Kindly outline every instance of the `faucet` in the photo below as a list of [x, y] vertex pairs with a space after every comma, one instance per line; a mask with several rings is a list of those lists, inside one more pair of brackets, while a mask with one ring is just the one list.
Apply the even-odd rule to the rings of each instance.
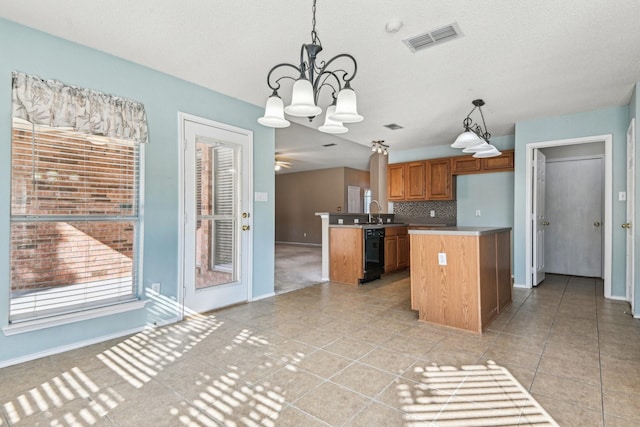
[[376, 200], [372, 200], [369, 205], [369, 217], [368, 222], [371, 223], [372, 223], [372, 219], [371, 206], [374, 202], [376, 204], [378, 211], [378, 222], [381, 222], [380, 211], [381, 211], [381, 207], [378, 201]]

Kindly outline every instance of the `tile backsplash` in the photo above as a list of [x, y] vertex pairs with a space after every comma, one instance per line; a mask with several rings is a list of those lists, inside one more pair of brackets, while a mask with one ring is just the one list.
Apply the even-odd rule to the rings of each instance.
[[[415, 223], [439, 223], [456, 224], [457, 210], [457, 205], [456, 201], [408, 201], [404, 202], [393, 202], [393, 211], [395, 215], [396, 221], [400, 222]], [[435, 210], [435, 218], [430, 217], [430, 210]]]

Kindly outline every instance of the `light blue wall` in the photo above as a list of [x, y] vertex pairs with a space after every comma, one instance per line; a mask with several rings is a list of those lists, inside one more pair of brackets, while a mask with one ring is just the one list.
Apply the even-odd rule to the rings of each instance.
[[625, 296], [625, 231], [617, 225], [625, 223], [626, 203], [617, 201], [618, 191], [625, 191], [626, 185], [626, 132], [629, 121], [629, 107], [623, 106], [592, 111], [520, 122], [516, 123], [515, 146], [514, 209], [514, 267], [515, 283], [521, 285], [526, 284], [525, 269], [525, 222], [526, 218], [525, 197], [525, 180], [526, 144], [530, 143], [609, 134], [613, 136], [612, 158], [613, 164], [613, 199], [612, 274], [611, 292], [613, 296], [620, 297]]
[[[178, 111], [184, 112], [254, 131], [254, 191], [268, 193], [269, 202], [254, 202], [253, 297], [272, 294], [274, 287], [274, 185], [273, 163], [275, 132], [256, 123], [262, 108], [220, 94], [170, 76], [94, 50], [0, 19], [0, 38], [2, 45], [0, 52], [0, 137], [3, 142], [0, 146], [0, 241], [9, 242], [10, 158], [11, 72], [15, 70], [141, 101], [145, 106], [148, 119], [150, 140], [145, 153], [145, 187], [143, 285], [161, 281], [163, 295], [170, 300], [176, 300], [178, 294], [179, 176]], [[147, 309], [34, 332], [6, 337], [0, 331], [0, 362], [46, 351], [50, 349], [120, 333], [144, 326], [151, 312]], [[7, 325], [10, 275], [9, 248], [6, 243], [0, 246], [0, 327]]]
[[[464, 175], [457, 176], [457, 226], [484, 226], [513, 227], [514, 172], [499, 172], [495, 173]], [[476, 216], [476, 210], [480, 210], [480, 216]]]

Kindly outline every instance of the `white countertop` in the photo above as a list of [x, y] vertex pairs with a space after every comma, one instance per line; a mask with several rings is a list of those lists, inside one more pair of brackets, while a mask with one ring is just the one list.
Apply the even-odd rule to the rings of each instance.
[[456, 235], [477, 236], [502, 232], [511, 231], [511, 227], [474, 227], [470, 226], [464, 227], [452, 226], [454, 227], [439, 227], [431, 229], [410, 229], [408, 234], [415, 235]]

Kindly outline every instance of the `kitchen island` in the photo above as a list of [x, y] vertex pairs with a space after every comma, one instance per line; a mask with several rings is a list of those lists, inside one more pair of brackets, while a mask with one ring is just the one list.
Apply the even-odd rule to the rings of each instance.
[[411, 300], [412, 309], [419, 311], [419, 319], [425, 321], [481, 333], [495, 317], [511, 303], [511, 228], [473, 227], [442, 227], [431, 229], [418, 229], [410, 230]]

